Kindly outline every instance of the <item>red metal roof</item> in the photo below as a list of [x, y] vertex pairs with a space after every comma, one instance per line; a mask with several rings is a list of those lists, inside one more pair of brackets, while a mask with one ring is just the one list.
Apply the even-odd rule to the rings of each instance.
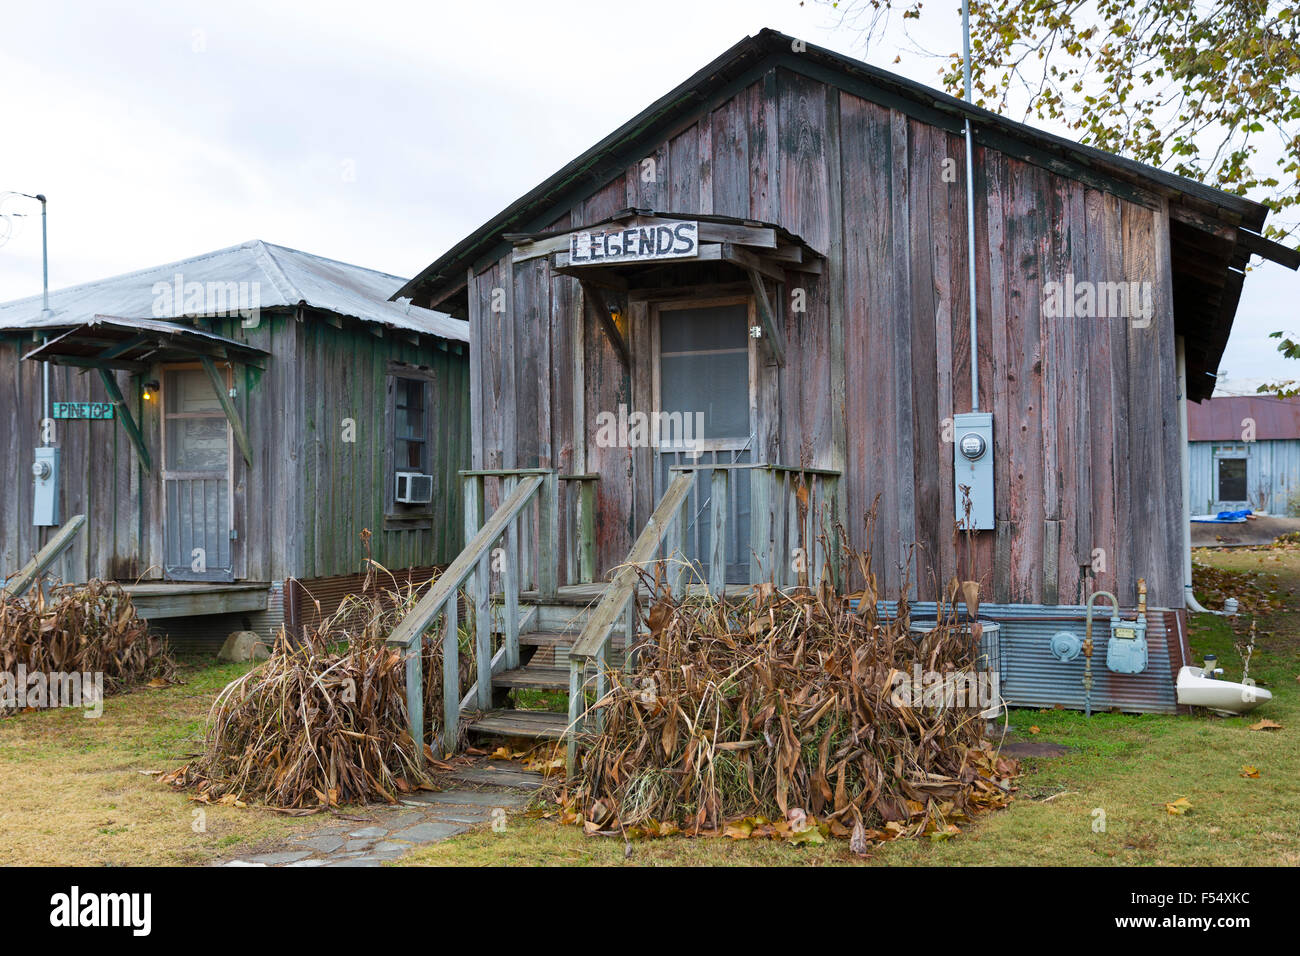
[[1200, 403], [1188, 402], [1188, 429], [1190, 441], [1243, 441], [1244, 419], [1254, 419], [1256, 440], [1273, 440], [1300, 439], [1300, 398], [1284, 399], [1266, 396], [1229, 396], [1205, 400]]

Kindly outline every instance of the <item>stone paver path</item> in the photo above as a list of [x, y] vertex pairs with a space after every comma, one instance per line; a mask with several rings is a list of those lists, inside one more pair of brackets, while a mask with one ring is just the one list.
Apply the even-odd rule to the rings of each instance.
[[529, 804], [530, 794], [503, 790], [459, 790], [420, 792], [405, 796], [395, 805], [366, 807], [352, 815], [366, 815], [367, 820], [338, 823], [299, 835], [278, 850], [241, 857], [218, 864], [224, 866], [260, 866], [313, 867], [328, 866], [375, 867], [401, 856], [418, 846], [440, 841], [465, 831], [472, 826], [490, 822], [496, 813], [519, 809]]

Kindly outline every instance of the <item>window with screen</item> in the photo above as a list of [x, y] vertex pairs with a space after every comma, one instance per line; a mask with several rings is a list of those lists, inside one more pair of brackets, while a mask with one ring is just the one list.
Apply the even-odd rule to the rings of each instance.
[[426, 396], [427, 382], [421, 379], [403, 378], [395, 378], [394, 389], [394, 471], [409, 471], [427, 473], [427, 463]]

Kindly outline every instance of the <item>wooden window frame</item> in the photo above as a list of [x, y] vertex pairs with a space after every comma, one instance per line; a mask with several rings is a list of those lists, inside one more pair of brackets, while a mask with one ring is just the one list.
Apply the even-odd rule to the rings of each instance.
[[395, 462], [397, 406], [396, 397], [398, 379], [424, 381], [424, 429], [425, 473], [436, 476], [438, 463], [434, 460], [435, 448], [433, 425], [435, 372], [427, 367], [391, 360], [387, 363], [385, 379], [384, 458], [384, 530], [419, 530], [432, 528], [435, 502], [431, 502], [427, 505], [398, 503], [395, 499], [395, 476], [398, 469]]

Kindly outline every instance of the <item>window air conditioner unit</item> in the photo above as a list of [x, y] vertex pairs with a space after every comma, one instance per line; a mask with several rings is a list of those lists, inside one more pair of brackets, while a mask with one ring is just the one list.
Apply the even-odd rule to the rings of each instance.
[[431, 503], [433, 487], [433, 476], [411, 472], [396, 472], [396, 478], [395, 501], [401, 503]]

